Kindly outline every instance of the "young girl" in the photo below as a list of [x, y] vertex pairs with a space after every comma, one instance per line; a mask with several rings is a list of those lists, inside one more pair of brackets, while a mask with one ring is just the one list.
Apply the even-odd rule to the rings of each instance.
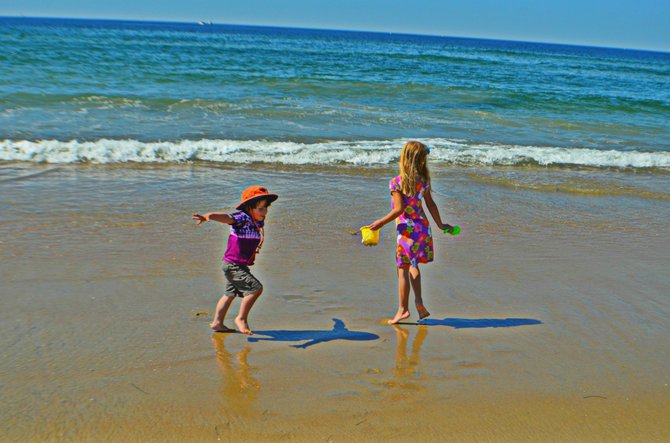
[[224, 294], [217, 304], [213, 321], [210, 326], [215, 332], [231, 332], [235, 331], [224, 325], [224, 319], [229, 308], [236, 295], [243, 298], [238, 315], [234, 321], [240, 332], [249, 335], [254, 335], [249, 328], [247, 319], [251, 309], [263, 290], [263, 286], [256, 277], [251, 274], [249, 266], [253, 265], [256, 254], [260, 251], [264, 238], [264, 223], [270, 204], [279, 197], [274, 194], [270, 194], [266, 187], [260, 186], [253, 186], [244, 190], [241, 196], [241, 201], [236, 208], [240, 211], [229, 215], [222, 212], [213, 212], [202, 215], [193, 213], [191, 218], [197, 221], [197, 225], [210, 221], [214, 221], [231, 225], [227, 246], [223, 259], [224, 263], [222, 269], [226, 278], [227, 282]]
[[396, 219], [397, 238], [396, 261], [398, 269], [398, 283], [399, 305], [397, 313], [388, 323], [396, 324], [410, 316], [409, 303], [410, 283], [415, 296], [415, 303], [420, 320], [430, 315], [423, 303], [421, 291], [421, 276], [418, 263], [427, 263], [433, 261], [433, 243], [430, 225], [422, 207], [422, 199], [425, 200], [428, 209], [440, 230], [448, 229], [451, 233], [453, 229], [452, 225], [442, 223], [439, 211], [430, 193], [430, 176], [427, 164], [428, 146], [416, 141], [407, 142], [401, 152], [399, 165], [400, 175], [391, 179], [389, 184], [392, 200], [392, 210], [385, 216], [369, 225], [370, 229], [377, 230]]

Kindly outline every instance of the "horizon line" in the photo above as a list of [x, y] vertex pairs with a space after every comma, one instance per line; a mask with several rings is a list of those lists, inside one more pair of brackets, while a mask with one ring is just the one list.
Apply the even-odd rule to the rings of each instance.
[[[593, 48], [610, 50], [648, 52], [662, 54], [670, 54], [670, 49], [666, 50], [637, 48], [627, 48], [611, 46], [602, 46], [590, 44], [584, 44], [519, 40], [484, 37], [472, 37], [431, 34], [423, 34], [407, 32], [381, 31], [350, 29], [321, 28], [250, 24], [228, 23], [216, 23], [208, 20], [204, 26], [231, 26], [265, 28], [278, 29], [288, 29], [314, 31], [325, 31], [351, 33], [388, 34], [403, 36], [410, 36], [444, 38], [471, 40], [498, 41], [514, 43], [523, 43], [548, 45], [574, 47]], [[145, 23], [182, 24], [198, 25], [201, 21], [184, 21], [118, 18], [69, 17], [37, 16], [6, 16], [0, 15], [0, 18], [21, 19], [71, 20], [92, 21], [126, 22]]]

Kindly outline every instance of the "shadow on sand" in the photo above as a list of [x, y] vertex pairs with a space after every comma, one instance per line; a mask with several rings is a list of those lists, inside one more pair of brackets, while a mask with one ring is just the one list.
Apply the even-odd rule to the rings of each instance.
[[433, 319], [427, 319], [421, 320], [415, 325], [440, 326], [449, 326], [456, 329], [475, 328], [502, 328], [522, 326], [543, 324], [542, 321], [534, 319], [517, 318], [495, 319], [475, 319], [455, 318]]
[[[366, 341], [379, 339], [379, 335], [361, 331], [351, 331], [347, 329], [343, 321], [335, 318], [333, 318], [334, 325], [332, 330], [282, 330], [254, 331], [254, 336], [248, 338], [248, 342], [269, 341], [278, 341], [295, 342], [308, 340], [307, 342], [299, 345], [290, 345], [293, 347], [304, 349], [315, 344], [338, 340]], [[258, 337], [259, 335], [268, 337], [270, 338]]]

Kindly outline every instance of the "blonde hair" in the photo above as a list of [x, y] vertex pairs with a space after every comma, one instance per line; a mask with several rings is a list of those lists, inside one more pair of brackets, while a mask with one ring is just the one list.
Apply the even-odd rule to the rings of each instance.
[[416, 192], [417, 180], [420, 179], [427, 183], [425, 184], [430, 184], [430, 175], [427, 164], [427, 156], [428, 152], [425, 144], [415, 141], [410, 141], [405, 144], [401, 152], [400, 157], [399, 168], [401, 181], [400, 186], [402, 194], [409, 197], [414, 196]]

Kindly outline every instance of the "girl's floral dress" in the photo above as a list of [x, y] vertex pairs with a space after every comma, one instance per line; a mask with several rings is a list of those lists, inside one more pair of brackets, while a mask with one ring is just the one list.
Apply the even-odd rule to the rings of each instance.
[[405, 204], [405, 210], [396, 220], [397, 237], [396, 260], [398, 267], [409, 265], [415, 267], [420, 263], [427, 263], [433, 261], [433, 240], [430, 225], [422, 207], [422, 201], [424, 193], [429, 186], [421, 180], [417, 181], [416, 194], [410, 197], [403, 195], [401, 191], [401, 179], [399, 175], [389, 181], [390, 192], [400, 192]]

